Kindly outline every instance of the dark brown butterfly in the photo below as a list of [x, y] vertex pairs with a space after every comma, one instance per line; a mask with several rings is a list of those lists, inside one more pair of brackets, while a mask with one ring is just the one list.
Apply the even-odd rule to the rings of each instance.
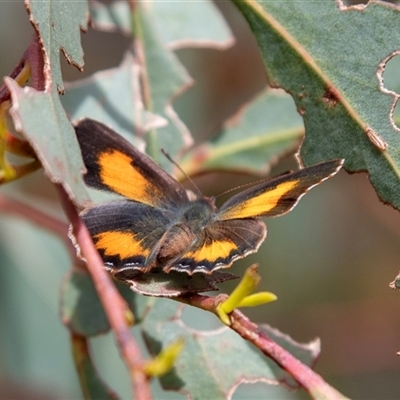
[[265, 217], [282, 215], [293, 209], [301, 197], [310, 189], [336, 174], [343, 165], [343, 160], [328, 161], [259, 183], [233, 196], [217, 210], [213, 198], [201, 197], [191, 200], [183, 186], [146, 156], [108, 127], [94, 120], [84, 119], [77, 124], [76, 132], [87, 171], [84, 181], [91, 187], [119, 194], [126, 198], [90, 207], [83, 211], [81, 215], [105, 264], [106, 268], [115, 273], [130, 270], [146, 272], [157, 268], [167, 272], [174, 270], [191, 274], [199, 272], [209, 274], [218, 269], [227, 268], [235, 261], [257, 251], [266, 236], [266, 226], [259, 217]]

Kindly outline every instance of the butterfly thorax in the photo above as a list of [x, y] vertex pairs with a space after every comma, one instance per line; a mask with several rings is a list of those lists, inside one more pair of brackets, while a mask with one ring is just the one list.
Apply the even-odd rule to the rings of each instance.
[[190, 226], [194, 229], [199, 229], [209, 222], [213, 214], [217, 210], [212, 199], [205, 197], [201, 197], [203, 198], [196, 199], [188, 203], [182, 214], [181, 218], [181, 222]]

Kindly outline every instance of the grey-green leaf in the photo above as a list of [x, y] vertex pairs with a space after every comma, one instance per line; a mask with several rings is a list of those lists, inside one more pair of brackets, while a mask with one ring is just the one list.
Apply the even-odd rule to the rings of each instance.
[[97, 372], [90, 355], [87, 339], [83, 336], [79, 335], [71, 335], [74, 360], [82, 391], [85, 399], [108, 400], [115, 400], [119, 399], [115, 392], [110, 389], [103, 381]]
[[62, 321], [74, 332], [86, 336], [92, 336], [101, 333], [106, 333], [109, 329], [109, 324], [98, 296], [93, 283], [88, 274], [82, 271], [73, 270], [71, 273], [69, 273], [63, 283], [61, 294], [60, 308]]
[[293, 99], [287, 94], [280, 90], [269, 89], [260, 95], [240, 111], [239, 115], [235, 115], [228, 120], [223, 129], [213, 140], [195, 148], [186, 155], [180, 164], [184, 171], [189, 175], [213, 169], [219, 169], [240, 170], [255, 173], [267, 172], [268, 168], [279, 156], [297, 148], [303, 135], [304, 131], [302, 120], [295, 107]]
[[[200, 2], [181, 2], [149, 1], [145, 4], [151, 15], [154, 26], [159, 36], [164, 43], [170, 47], [176, 48], [187, 47], [206, 47], [225, 48], [232, 44], [234, 40], [231, 32], [226, 22], [218, 9], [212, 1], [205, 0]], [[98, 29], [109, 31], [119, 30], [127, 34], [131, 34], [131, 15], [128, 2], [124, 1], [114, 1], [111, 3], [102, 3], [95, 1], [89, 3], [91, 16], [94, 26]], [[203, 23], [207, 20], [207, 24]]]
[[82, 177], [82, 173], [85, 169], [80, 155], [80, 151], [73, 127], [68, 119], [60, 102], [58, 94], [54, 88], [51, 92], [40, 92], [28, 87], [23, 89], [19, 87], [17, 83], [10, 78], [5, 79], [11, 93], [13, 105], [11, 111], [16, 129], [22, 133], [35, 151], [51, 181], [62, 184], [72, 200], [79, 205], [86, 203], [89, 199]]
[[[67, 325], [72, 332], [86, 336], [93, 336], [98, 334], [107, 332], [110, 327], [93, 282], [87, 272], [73, 269], [65, 278], [62, 286], [60, 304], [60, 312], [62, 321]], [[133, 311], [136, 307], [135, 300], [135, 294], [129, 290], [128, 286], [121, 283], [117, 285], [120, 292]], [[140, 310], [145, 308], [141, 305]], [[134, 316], [140, 318], [142, 315], [136, 316]]]
[[272, 84], [283, 88], [292, 95], [305, 122], [306, 136], [301, 149], [301, 157], [306, 165], [333, 158], [345, 158], [345, 168], [349, 171], [368, 171], [372, 183], [381, 199], [400, 210], [400, 138], [399, 131], [389, 117], [394, 100], [394, 95], [385, 91], [381, 80], [385, 63], [397, 52], [400, 41], [400, 32], [396, 28], [400, 22], [399, 7], [383, 2], [371, 1], [367, 6], [347, 7], [340, 1], [328, 0], [320, 2], [302, 1], [241, 1], [233, 0], [248, 22], [256, 38]]
[[43, 44], [45, 53], [45, 63], [50, 65], [44, 70], [50, 72], [52, 84], [56, 86], [59, 91], [63, 91], [64, 86], [61, 73], [60, 58], [60, 50], [62, 49], [65, 56], [69, 62], [81, 69], [83, 66], [83, 51], [80, 42], [80, 29], [87, 29], [88, 9], [87, 0], [76, 1], [66, 0], [61, 1], [55, 0], [28, 0], [26, 3], [31, 16], [31, 20], [35, 27]]
[[166, 169], [171, 171], [171, 163], [161, 154], [161, 149], [165, 149], [170, 153], [173, 158], [184, 148], [188, 146], [192, 141], [190, 133], [173, 109], [172, 104], [173, 98], [180, 93], [190, 85], [192, 81], [190, 77], [175, 55], [166, 48], [161, 40], [158, 36], [151, 22], [151, 16], [144, 7], [144, 3], [140, 3], [135, 21], [140, 37], [145, 65], [147, 66], [146, 77], [142, 80], [143, 86], [143, 91], [149, 96], [143, 100], [147, 110], [163, 117], [168, 121], [168, 125], [162, 128], [152, 130], [147, 134], [146, 139], [147, 144], [146, 151], [152, 158]]
[[[156, 354], [163, 348], [181, 336], [185, 341], [184, 349], [178, 358], [172, 371], [160, 379], [164, 389], [180, 391], [187, 394], [189, 398], [198, 399], [226, 399], [240, 383], [251, 382], [263, 382], [273, 384], [284, 383], [296, 386], [293, 380], [275, 362], [268, 358], [259, 350], [230, 329], [225, 327], [212, 331], [197, 331], [186, 326], [180, 319], [181, 308], [169, 300], [158, 300], [148, 313], [142, 325], [143, 333], [151, 353]], [[296, 353], [297, 357], [302, 361], [309, 364], [313, 364], [319, 351], [319, 341], [306, 345], [298, 345], [286, 336], [265, 327], [279, 339], [283, 346]]]
[[115, 274], [115, 277], [128, 284], [132, 291], [145, 295], [160, 297], [166, 297], [170, 298], [190, 294], [211, 291], [219, 290], [217, 284], [237, 278], [237, 276], [227, 272], [217, 271], [210, 275], [204, 274], [194, 274], [192, 277], [185, 273], [174, 271], [167, 273], [159, 272], [161, 271], [143, 273], [139, 272], [128, 273], [128, 271], [122, 271]]
[[89, 117], [106, 124], [123, 136], [137, 147], [144, 149], [144, 138], [135, 134], [139, 131], [142, 135], [148, 130], [157, 127], [165, 126], [168, 122], [161, 117], [157, 116], [144, 110], [140, 94], [140, 86], [138, 80], [138, 68], [132, 55], [127, 52], [121, 65], [115, 68], [98, 72], [89, 78], [66, 84], [66, 93], [61, 99], [67, 112], [73, 120]]

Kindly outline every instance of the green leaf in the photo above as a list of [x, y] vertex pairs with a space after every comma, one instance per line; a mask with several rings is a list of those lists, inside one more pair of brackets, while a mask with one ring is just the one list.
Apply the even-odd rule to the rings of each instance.
[[52, 82], [56, 86], [59, 91], [63, 91], [63, 85], [60, 62], [60, 50], [62, 50], [69, 63], [75, 65], [81, 70], [83, 66], [83, 51], [80, 42], [80, 29], [87, 30], [88, 8], [86, 0], [81, 1], [67, 0], [60, 1], [56, 0], [28, 0], [27, 5], [31, 18], [33, 24], [39, 35], [44, 47], [45, 55], [45, 72], [50, 70], [51, 78], [46, 76], [48, 83]]
[[146, 151], [152, 158], [167, 170], [171, 170], [171, 164], [160, 151], [163, 148], [167, 150], [173, 158], [185, 147], [189, 145], [192, 141], [189, 131], [174, 111], [171, 104], [174, 98], [191, 84], [191, 79], [186, 71], [174, 54], [166, 49], [155, 31], [151, 22], [151, 17], [145, 8], [143, 3], [138, 3], [135, 19], [135, 34], [143, 49], [143, 60], [146, 67], [146, 74], [141, 81], [143, 93], [145, 93], [143, 101], [146, 109], [165, 118], [168, 122], [167, 126], [159, 129], [150, 131], [146, 137], [147, 146]]
[[[147, 144], [146, 151], [152, 158], [166, 169], [171, 171], [172, 165], [161, 152], [162, 147], [166, 149], [174, 158], [182, 149], [190, 144], [192, 140], [190, 133], [173, 109], [171, 104], [174, 98], [191, 84], [192, 80], [175, 55], [165, 47], [150, 21], [151, 17], [142, 3], [138, 3], [135, 21], [135, 35], [139, 42], [138, 46], [143, 49], [143, 59], [140, 60], [146, 68], [145, 74], [137, 59], [127, 55], [120, 68], [101, 72], [97, 74], [92, 78], [69, 85], [67, 96], [63, 101], [67, 110], [76, 118], [82, 116], [90, 116], [108, 124], [119, 132], [128, 135], [132, 138], [133, 125], [144, 130], [151, 129], [144, 138]], [[143, 107], [152, 114], [146, 114], [142, 119], [143, 111]], [[154, 119], [154, 114], [162, 117]]]
[[54, 88], [51, 92], [39, 92], [29, 87], [22, 89], [10, 78], [6, 78], [7, 85], [11, 93], [13, 105], [11, 109], [11, 113], [17, 131], [21, 132], [35, 151], [52, 183], [61, 183], [68, 194], [77, 204], [82, 205], [88, 201], [88, 195], [82, 177], [82, 173], [85, 169], [80, 155], [80, 151], [73, 127], [67, 117]]
[[230, 273], [217, 271], [210, 275], [204, 274], [195, 274], [191, 276], [185, 273], [174, 271], [167, 273], [161, 271], [153, 272], [148, 272], [144, 274], [140, 272], [121, 271], [115, 274], [116, 278], [130, 285], [131, 290], [144, 295], [162, 297], [174, 297], [196, 293], [219, 290], [216, 284], [237, 278], [238, 277]]
[[236, 115], [230, 118], [221, 132], [211, 141], [195, 148], [185, 156], [180, 164], [184, 171], [189, 175], [214, 169], [240, 170], [255, 173], [267, 172], [270, 165], [281, 155], [286, 154], [289, 150], [297, 148], [304, 132], [302, 120], [296, 111], [293, 99], [282, 91], [270, 89], [264, 92], [244, 108]]
[[[398, 73], [400, 66], [400, 56], [398, 55], [389, 60], [387, 64], [383, 75], [384, 83], [385, 88], [390, 91], [394, 92], [398, 96], [400, 95], [400, 74]], [[397, 127], [400, 127], [400, 109], [398, 101], [398, 97], [395, 105], [395, 103], [393, 103], [394, 108], [393, 113], [393, 120]]]
[[400, 22], [400, 13], [398, 8], [388, 3], [371, 1], [366, 7], [345, 7], [341, 1], [328, 0], [321, 2], [299, 1], [243, 1], [233, 0], [248, 22], [256, 38], [269, 75], [271, 84], [283, 88], [292, 95], [305, 123], [306, 137], [301, 148], [301, 157], [306, 165], [333, 158], [345, 158], [345, 169], [352, 172], [368, 170], [371, 181], [382, 200], [400, 209], [400, 136], [389, 116], [394, 100], [393, 94], [385, 92], [381, 79], [385, 63], [397, 52], [400, 41], [400, 32], [396, 28]]
[[[229, 28], [218, 9], [212, 1], [206, 0], [199, 2], [167, 2], [153, 1], [147, 2], [146, 6], [151, 14], [153, 24], [161, 40], [167, 45], [174, 48], [189, 47], [209, 47], [226, 48], [233, 43], [233, 37]], [[108, 4], [102, 3], [95, 1], [89, 3], [91, 18], [96, 29], [111, 31], [119, 30], [127, 34], [131, 34], [131, 28], [130, 9], [127, 1], [114, 1]], [[207, 24], [203, 23], [207, 20]]]
[[151, 7], [152, 19], [158, 34], [166, 44], [174, 48], [189, 47], [197, 46], [225, 48], [233, 44], [234, 40], [229, 28], [223, 17], [213, 1], [207, 0], [199, 2], [165, 2], [152, 0]]
[[95, 29], [112, 32], [119, 30], [128, 35], [131, 35], [131, 11], [128, 2], [123, 0], [121, 1], [114, 1], [111, 3], [105, 3], [94, 0], [89, 2], [89, 9], [92, 22]]
[[63, 283], [61, 294], [60, 308], [61, 312], [61, 318], [63, 322], [72, 332], [86, 336], [92, 336], [100, 333], [104, 333], [108, 331], [110, 327], [97, 293], [93, 283], [88, 274], [82, 271], [74, 270], [69, 273]]
[[71, 335], [72, 342], [72, 346], [74, 359], [80, 383], [85, 399], [114, 400], [119, 398], [114, 392], [107, 387], [98, 374], [94, 366], [90, 356], [87, 341], [85, 337], [78, 335]]
[[144, 132], [155, 127], [166, 125], [168, 121], [144, 110], [140, 94], [140, 85], [138, 81], [138, 69], [131, 54], [127, 53], [120, 67], [98, 72], [86, 79], [76, 81], [72, 83], [66, 84], [66, 93], [61, 99], [64, 106], [71, 118], [75, 120], [86, 117], [90, 117], [106, 124], [123, 136], [137, 147], [144, 149], [144, 140], [134, 133], [137, 131]]
[[[182, 308], [169, 300], [158, 300], [148, 313], [142, 325], [143, 334], [150, 351], [154, 355], [178, 338], [183, 338], [185, 342], [184, 349], [178, 358], [172, 371], [160, 379], [164, 389], [185, 392], [190, 398], [201, 399], [227, 399], [237, 385], [250, 381], [255, 382], [265, 382], [271, 384], [285, 383], [293, 387], [297, 387], [292, 378], [273, 361], [265, 356], [262, 352], [243, 339], [236, 333], [228, 328], [224, 328], [212, 331], [197, 331], [184, 325], [180, 318]], [[299, 345], [286, 336], [267, 327], [262, 327], [286, 348], [293, 352], [302, 361], [309, 364], [313, 364], [319, 351], [319, 340], [307, 345]]]
[[[92, 336], [107, 332], [110, 327], [106, 316], [96, 290], [89, 274], [84, 271], [73, 269], [66, 277], [63, 283], [61, 292], [60, 309], [61, 318], [65, 325], [73, 332], [80, 335], [88, 336]], [[135, 294], [125, 285], [119, 283], [118, 288], [121, 294], [128, 303], [131, 309], [135, 310]], [[142, 314], [144, 306], [141, 306], [139, 310]]]

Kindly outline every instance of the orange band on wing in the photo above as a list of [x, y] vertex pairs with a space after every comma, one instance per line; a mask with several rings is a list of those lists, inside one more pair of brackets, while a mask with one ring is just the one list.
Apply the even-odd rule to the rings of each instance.
[[150, 253], [149, 249], [143, 248], [141, 245], [140, 241], [136, 241], [134, 236], [130, 233], [114, 231], [109, 231], [98, 234], [94, 236], [96, 248], [103, 250], [105, 256], [114, 256], [118, 255], [122, 259], [139, 256], [147, 257]]
[[282, 197], [297, 186], [300, 180], [296, 178], [296, 180], [287, 181], [279, 184], [274, 188], [268, 188], [265, 192], [242, 202], [235, 207], [224, 212], [223, 218], [227, 219], [244, 218], [262, 215], [275, 208]]
[[232, 251], [237, 249], [237, 245], [230, 241], [214, 241], [210, 244], [204, 245], [200, 248], [194, 251], [184, 254], [183, 258], [192, 258], [196, 262], [207, 261], [211, 263], [218, 259], [225, 259], [229, 257]]
[[138, 200], [141, 202], [152, 205], [156, 196], [154, 192], [156, 188], [150, 185], [146, 178], [139, 170], [134, 168], [131, 163], [131, 158], [127, 155], [114, 149], [112, 152], [106, 152], [99, 154], [98, 163], [101, 168], [100, 172], [100, 176], [102, 183], [110, 188], [117, 193], [129, 198]]

